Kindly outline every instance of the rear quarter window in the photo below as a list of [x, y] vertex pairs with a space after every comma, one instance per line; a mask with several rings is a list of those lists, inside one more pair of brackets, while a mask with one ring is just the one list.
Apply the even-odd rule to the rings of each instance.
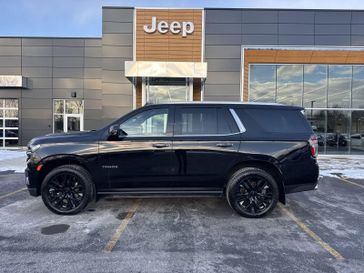
[[262, 139], [278, 138], [283, 139], [300, 139], [302, 138], [307, 139], [313, 133], [311, 128], [301, 111], [294, 109], [248, 109], [239, 108], [241, 109], [234, 109], [243, 123], [247, 130], [247, 135], [255, 138]]

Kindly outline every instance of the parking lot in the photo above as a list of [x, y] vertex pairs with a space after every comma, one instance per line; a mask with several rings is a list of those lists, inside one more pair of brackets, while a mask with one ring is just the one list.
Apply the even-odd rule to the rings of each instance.
[[344, 179], [329, 177], [320, 178], [319, 190], [287, 195], [287, 206], [280, 206], [268, 217], [261, 219], [250, 219], [239, 217], [222, 198], [205, 198], [125, 199], [115, 196], [108, 196], [89, 206], [85, 212], [74, 216], [58, 216], [48, 211], [43, 204], [41, 198], [30, 197], [24, 188], [23, 174], [2, 172], [0, 176], [0, 254], [1, 272], [281, 272], [364, 272], [364, 180]]

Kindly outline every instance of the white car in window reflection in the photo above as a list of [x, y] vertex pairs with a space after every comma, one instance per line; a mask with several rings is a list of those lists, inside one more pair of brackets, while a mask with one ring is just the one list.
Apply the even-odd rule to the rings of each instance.
[[364, 133], [357, 133], [359, 134], [355, 134], [351, 135], [351, 144], [352, 148], [364, 150]]

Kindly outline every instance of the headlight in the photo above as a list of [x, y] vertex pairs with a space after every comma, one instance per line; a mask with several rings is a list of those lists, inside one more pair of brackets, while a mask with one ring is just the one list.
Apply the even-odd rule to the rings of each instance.
[[41, 145], [39, 144], [35, 145], [31, 145], [29, 146], [30, 150], [31, 153], [32, 151], [32, 153], [39, 149]]

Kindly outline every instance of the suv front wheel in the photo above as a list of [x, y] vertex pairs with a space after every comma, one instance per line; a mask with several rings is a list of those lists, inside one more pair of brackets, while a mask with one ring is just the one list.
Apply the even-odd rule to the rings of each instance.
[[252, 167], [248, 167], [237, 170], [231, 177], [226, 188], [226, 197], [229, 204], [237, 213], [245, 217], [256, 218], [264, 216], [271, 212], [273, 210], [277, 203], [279, 195], [279, 191], [278, 186], [274, 178], [268, 173], [266, 171], [259, 168]]
[[93, 194], [93, 185], [91, 177], [88, 171], [77, 165], [65, 165], [56, 168], [48, 173], [44, 179], [41, 188], [41, 193], [43, 201], [47, 208], [53, 212], [58, 214], [67, 215], [77, 214], [84, 209], [92, 198]]

